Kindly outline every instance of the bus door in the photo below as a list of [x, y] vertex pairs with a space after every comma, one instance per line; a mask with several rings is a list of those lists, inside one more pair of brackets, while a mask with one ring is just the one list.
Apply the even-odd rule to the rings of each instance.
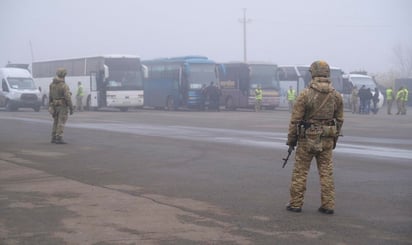
[[99, 97], [100, 97], [99, 94], [97, 83], [97, 73], [95, 72], [91, 72], [90, 75], [90, 99], [88, 99], [88, 106], [93, 108], [97, 108], [99, 104], [98, 105]]

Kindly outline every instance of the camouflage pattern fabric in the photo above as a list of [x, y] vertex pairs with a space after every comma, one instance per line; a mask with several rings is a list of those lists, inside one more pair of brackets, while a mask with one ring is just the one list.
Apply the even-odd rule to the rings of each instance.
[[[67, 122], [69, 110], [73, 111], [73, 105], [71, 99], [71, 95], [70, 90], [66, 83], [65, 84], [64, 78], [59, 77], [55, 77], [49, 87], [49, 106], [53, 108], [49, 109], [53, 112], [52, 116], [54, 121], [53, 120], [52, 138], [57, 137], [63, 138], [64, 127], [66, 122]], [[56, 72], [60, 74], [61, 71]]]
[[[325, 67], [314, 66], [317, 68], [312, 70], [315, 74], [308, 88], [300, 93], [295, 103], [290, 120], [287, 145], [295, 145], [297, 141], [297, 147], [295, 157], [295, 163], [292, 175], [290, 190], [290, 201], [289, 203], [292, 208], [300, 208], [303, 206], [307, 177], [312, 159], [316, 159], [320, 179], [321, 191], [321, 207], [334, 210], [335, 204], [335, 196], [333, 174], [333, 168], [332, 153], [335, 137], [322, 133], [323, 128], [329, 128], [332, 123], [336, 126], [336, 135], [339, 135], [341, 129], [343, 124], [343, 102], [342, 97], [332, 86], [329, 78], [329, 66]], [[300, 121], [305, 121], [309, 123], [311, 128], [305, 130], [311, 130], [315, 131], [321, 128], [318, 141], [320, 149], [314, 151], [304, 131], [298, 134], [298, 126]]]

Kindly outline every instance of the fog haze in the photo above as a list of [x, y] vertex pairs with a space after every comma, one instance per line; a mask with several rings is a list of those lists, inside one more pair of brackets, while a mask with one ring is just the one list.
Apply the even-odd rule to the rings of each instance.
[[1, 0], [0, 5], [0, 66], [5, 65], [9, 61], [17, 63], [28, 63], [32, 61], [106, 54], [134, 54], [146, 59], [170, 56], [197, 55], [204, 55], [218, 62], [243, 60], [243, 9], [246, 9], [247, 29], [247, 57], [249, 61], [266, 61], [281, 64], [307, 64], [318, 59], [323, 59], [347, 72], [362, 69], [373, 73], [386, 71], [394, 66], [393, 49], [398, 45], [412, 45], [412, 1], [406, 0], [314, 0], [310, 1], [298, 0], [281, 1], [259, 0], [211, 0], [205, 1], [183, 0], [153, 0], [149, 1], [131, 0], [90, 0], [86, 1], [74, 0]]

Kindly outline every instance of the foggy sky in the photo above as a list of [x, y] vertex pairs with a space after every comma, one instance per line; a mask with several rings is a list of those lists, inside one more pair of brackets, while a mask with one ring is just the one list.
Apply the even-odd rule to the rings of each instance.
[[341, 67], [346, 72], [363, 69], [371, 73], [385, 72], [395, 65], [393, 47], [401, 45], [412, 49], [412, 0], [285, 0], [152, 0], [148, 1], [128, 0], [0, 0], [0, 66], [4, 66], [9, 60], [16, 63], [29, 63], [33, 60], [41, 60], [110, 54], [129, 54], [138, 55], [145, 59], [173, 56], [194, 55], [204, 55], [218, 62], [243, 60], [243, 26], [240, 21], [243, 17], [243, 8], [247, 9], [247, 55], [248, 61], [265, 61], [280, 64], [310, 64], [313, 60], [323, 59], [333, 66]]

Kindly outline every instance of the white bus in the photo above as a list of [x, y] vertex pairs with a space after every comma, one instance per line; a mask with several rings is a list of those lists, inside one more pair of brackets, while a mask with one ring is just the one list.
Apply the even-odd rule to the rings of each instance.
[[[291, 85], [296, 91], [298, 95], [311, 81], [311, 75], [309, 71], [311, 65], [280, 65], [279, 67], [280, 93], [281, 97], [280, 104], [281, 107], [288, 107], [287, 95], [287, 91]], [[343, 72], [341, 68], [337, 67], [330, 67], [330, 77], [333, 86], [338, 92], [342, 94], [343, 98], [345, 104], [349, 103], [350, 87], [347, 86], [343, 80]]]
[[126, 111], [131, 108], [143, 107], [143, 82], [147, 69], [141, 63], [140, 57], [128, 55], [109, 55], [107, 56], [81, 57], [81, 58], [62, 59], [43, 61], [37, 61], [32, 63], [32, 70], [33, 76], [42, 93], [42, 100], [43, 106], [47, 105], [49, 93], [49, 86], [53, 78], [56, 74], [57, 69], [61, 67], [67, 69], [67, 75], [65, 79], [72, 93], [72, 102], [76, 103], [76, 93], [78, 81], [82, 82], [84, 92], [83, 103], [89, 111], [104, 107], [118, 108], [122, 111]]

